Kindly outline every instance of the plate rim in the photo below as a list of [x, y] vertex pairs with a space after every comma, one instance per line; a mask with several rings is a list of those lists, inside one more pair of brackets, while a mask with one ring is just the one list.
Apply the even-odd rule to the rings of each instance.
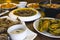
[[[38, 31], [38, 30], [35, 25], [36, 22], [39, 22], [39, 20], [38, 18], [35, 22], [34, 20], [33, 26], [36, 31], [41, 34], [48, 37], [55, 38], [60, 38], [60, 36], [54, 36], [53, 34], [53, 36], [45, 34], [45, 33]], [[49, 19], [48, 17], [47, 19]], [[53, 17], [52, 19], [54, 19]], [[51, 19], [51, 18], [50, 17], [50, 19]]]

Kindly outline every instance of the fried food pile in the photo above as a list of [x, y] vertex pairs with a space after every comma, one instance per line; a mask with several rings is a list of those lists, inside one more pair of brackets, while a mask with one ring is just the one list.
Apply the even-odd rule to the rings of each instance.
[[41, 32], [44, 32], [45, 31], [54, 35], [59, 36], [60, 36], [60, 20], [56, 19], [40, 19], [39, 22], [38, 30]]

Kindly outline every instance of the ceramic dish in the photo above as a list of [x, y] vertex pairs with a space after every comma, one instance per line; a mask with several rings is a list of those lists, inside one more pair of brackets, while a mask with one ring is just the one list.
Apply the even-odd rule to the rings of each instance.
[[[60, 36], [56, 36], [46, 31], [42, 32], [41, 32], [36, 28], [38, 28], [39, 20], [40, 19], [36, 20], [33, 24], [35, 30], [41, 34], [49, 37], [56, 38], [60, 38]], [[55, 19], [53, 18], [41, 18], [44, 19]]]
[[[3, 3], [2, 5], [1, 3], [1, 8], [4, 9], [13, 9], [17, 7], [17, 4], [13, 3]], [[5, 7], [4, 8], [4, 6], [5, 6]]]
[[[15, 25], [11, 27], [7, 30], [9, 30], [9, 29], [12, 30], [19, 28], [21, 28], [21, 27], [25, 29], [26, 27], [25, 33], [24, 31], [24, 35], [26, 35], [26, 37], [22, 40], [34, 40], [36, 37], [38, 35], [29, 29], [27, 27], [24, 23], [24, 25], [17, 24], [19, 25]], [[9, 40], [12, 40], [10, 39], [12, 38], [8, 37]], [[22, 34], [21, 36], [23, 37]], [[13, 29], [11, 29], [12, 27]], [[16, 35], [15, 33], [14, 35]], [[18, 26], [19, 26], [20, 27], [18, 27]], [[14, 28], [14, 27], [15, 27], [16, 28]], [[9, 31], [7, 31], [7, 32], [8, 32]], [[13, 38], [14, 38], [14, 37], [13, 36]], [[19, 39], [18, 38], [18, 40], [19, 40]]]
[[30, 3], [28, 4], [27, 5], [28, 8], [40, 9], [39, 4], [40, 3]]
[[[50, 6], [49, 2], [44, 2], [46, 3], [40, 4], [41, 11], [42, 9], [45, 13], [46, 17], [58, 18], [60, 18], [60, 17], [57, 17], [58, 14], [60, 14], [60, 3], [56, 1], [55, 3], [54, 0]], [[43, 5], [43, 6], [42, 7], [42, 5]], [[45, 6], [47, 7], [44, 7]]]
[[24, 26], [26, 25], [22, 25], [19, 24], [15, 25], [14, 25], [9, 28], [8, 29], [7, 31], [12, 40], [23, 40], [27, 35], [27, 27]]
[[[36, 38], [37, 34], [28, 29], [27, 30], [27, 37], [23, 40], [34, 40]], [[7, 38], [10, 40], [11, 40], [9, 37]]]
[[19, 8], [25, 8], [27, 4], [27, 2], [25, 1], [21, 1], [23, 2], [19, 2], [18, 7]]
[[[30, 8], [18, 8], [20, 9], [13, 10], [13, 11], [9, 13], [9, 17], [13, 19], [16, 19], [17, 17], [22, 21], [28, 22], [31, 21], [35, 20], [41, 17], [41, 15], [37, 10]], [[28, 9], [33, 10], [37, 13], [31, 16], [27, 16], [26, 18], [26, 16], [22, 17], [24, 16], [18, 16], [14, 14], [14, 10], [15, 11], [21, 9]]]

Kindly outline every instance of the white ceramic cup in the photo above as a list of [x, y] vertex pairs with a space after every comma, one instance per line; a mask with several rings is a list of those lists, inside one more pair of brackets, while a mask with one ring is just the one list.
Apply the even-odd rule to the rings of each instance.
[[[23, 26], [25, 25], [18, 24], [19, 25], [15, 25], [9, 28], [8, 29], [7, 31], [10, 36], [12, 40], [23, 40], [27, 35], [27, 28]], [[11, 32], [17, 29], [20, 29], [18, 28], [23, 29], [25, 30], [21, 33], [16, 34], [12, 34]]]
[[21, 8], [25, 8], [25, 7], [27, 4], [27, 2], [23, 1], [21, 2], [19, 2], [18, 7]]

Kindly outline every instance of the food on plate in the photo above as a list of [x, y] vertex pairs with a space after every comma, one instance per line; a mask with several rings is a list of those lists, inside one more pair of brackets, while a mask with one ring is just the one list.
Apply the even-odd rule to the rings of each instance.
[[17, 29], [9, 33], [14, 34], [18, 34], [23, 32], [25, 30], [21, 29]]
[[48, 20], [44, 20], [46, 21], [42, 20], [44, 21], [40, 20], [39, 25], [40, 29], [38, 30], [42, 32], [45, 30], [47, 30], [50, 23]]
[[0, 40], [8, 40], [8, 35], [6, 34], [0, 34]]
[[5, 18], [0, 18], [0, 33], [5, 32], [6, 32], [9, 27], [16, 24], [20, 24], [20, 21], [15, 22], [9, 19]]
[[34, 9], [39, 8], [39, 3], [31, 3], [26, 6], [30, 8], [36, 8]]
[[49, 30], [52, 31], [53, 31], [59, 28], [59, 24], [52, 24], [51, 26], [50, 24]]
[[59, 36], [60, 36], [60, 20], [58, 19], [40, 19], [39, 22], [38, 28], [37, 28], [40, 32], [44, 32], [45, 31], [54, 35]]
[[55, 20], [50, 20], [51, 23], [59, 23]]
[[1, 4], [1, 6], [2, 9], [7, 9], [16, 7], [16, 5], [12, 3], [5, 3]]
[[60, 4], [44, 4], [41, 6], [48, 8], [52, 8], [57, 9], [55, 8], [60, 8]]
[[36, 15], [34, 14], [38, 13], [34, 10], [29, 8], [21, 8], [19, 9], [14, 11], [13, 14], [15, 14], [15, 15], [24, 17]]

